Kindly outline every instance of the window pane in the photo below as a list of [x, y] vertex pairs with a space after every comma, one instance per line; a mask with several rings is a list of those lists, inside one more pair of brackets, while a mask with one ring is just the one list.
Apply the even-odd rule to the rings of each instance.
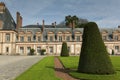
[[10, 34], [6, 34], [6, 41], [9, 42], [10, 40]]
[[80, 41], [80, 36], [77, 36], [76, 39], [78, 41]]
[[28, 36], [28, 41], [31, 41], [31, 36]]
[[70, 41], [70, 36], [67, 36], [66, 39], [66, 41]]
[[20, 38], [21, 43], [23, 40], [24, 42], [24, 37], [22, 35]]
[[42, 37], [38, 36], [38, 40], [40, 43], [41, 39], [41, 38]]
[[106, 40], [106, 36], [101, 37], [104, 39], [102, 40]]
[[9, 47], [6, 47], [6, 52], [9, 52]]
[[70, 52], [70, 47], [68, 47], [68, 52]]
[[29, 55], [31, 47], [27, 47], [27, 52]]
[[50, 36], [50, 41], [53, 41], [53, 36]]
[[61, 43], [62, 39], [62, 36], [59, 36], [59, 40]]
[[114, 39], [117, 40], [118, 40], [118, 36], [115, 36]]
[[24, 53], [24, 47], [20, 47], [20, 53]]
[[41, 53], [41, 47], [37, 47], [37, 53]]
[[119, 46], [115, 46], [115, 50], [119, 51]]
[[50, 51], [50, 53], [53, 53], [53, 47], [49, 47]]

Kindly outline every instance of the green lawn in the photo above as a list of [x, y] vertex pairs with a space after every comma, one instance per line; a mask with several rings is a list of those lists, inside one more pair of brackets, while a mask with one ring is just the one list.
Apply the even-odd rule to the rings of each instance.
[[60, 79], [55, 76], [54, 65], [54, 57], [46, 57], [40, 61], [36, 64], [34, 65], [29, 69], [15, 79], [16, 80], [62, 80]]
[[70, 73], [69, 74], [77, 78], [85, 80], [120, 80], [120, 56], [112, 56], [110, 57], [114, 67], [116, 71], [116, 74], [112, 75], [94, 75], [92, 74], [78, 73], [77, 70], [79, 58], [78, 56], [72, 56], [70, 57], [59, 57], [63, 64], [64, 64], [65, 68], [67, 68], [71, 69]]

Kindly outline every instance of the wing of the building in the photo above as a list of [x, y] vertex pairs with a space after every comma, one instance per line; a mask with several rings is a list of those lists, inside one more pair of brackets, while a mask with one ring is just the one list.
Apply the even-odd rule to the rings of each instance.
[[[62, 42], [67, 42], [69, 53], [71, 55], [79, 55], [81, 50], [82, 42], [82, 40], [83, 28], [72, 28], [68, 26], [60, 25], [56, 25], [56, 23], [51, 25], [45, 25], [45, 21], [43, 19], [42, 24], [42, 25], [37, 24], [35, 25], [30, 25], [22, 26], [22, 18], [19, 12], [16, 13], [16, 24], [5, 4], [1, 2], [0, 5], [0, 54], [5, 55], [29, 55], [30, 53], [30, 49], [34, 49], [36, 55], [41, 55], [41, 51], [44, 50], [46, 55], [60, 55], [61, 52]], [[100, 29], [101, 35], [103, 39], [109, 54], [113, 54], [112, 53], [114, 50], [114, 54], [120, 54], [120, 28], [115, 29], [111, 29], [105, 28], [107, 29]]]

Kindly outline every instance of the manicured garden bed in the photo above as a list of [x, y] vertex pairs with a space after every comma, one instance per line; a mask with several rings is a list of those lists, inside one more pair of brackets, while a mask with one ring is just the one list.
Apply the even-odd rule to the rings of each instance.
[[62, 80], [60, 79], [55, 76], [54, 65], [54, 57], [46, 57], [34, 65], [29, 69], [15, 79], [16, 80]]
[[116, 74], [110, 75], [98, 75], [92, 74], [78, 73], [77, 70], [79, 58], [79, 56], [72, 56], [70, 57], [59, 57], [61, 61], [65, 67], [65, 68], [70, 69], [70, 70], [69, 74], [74, 77], [77, 78], [87, 80], [120, 80], [120, 56], [112, 56], [110, 57], [113, 65], [116, 71]]

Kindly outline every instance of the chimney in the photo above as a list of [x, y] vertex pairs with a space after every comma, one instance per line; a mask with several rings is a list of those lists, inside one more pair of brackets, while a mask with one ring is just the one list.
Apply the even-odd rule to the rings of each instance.
[[55, 25], [56, 27], [56, 22], [54, 23]]
[[42, 24], [42, 33], [44, 30], [45, 21], [43, 19]]
[[54, 26], [54, 23], [52, 23], [52, 26]]
[[37, 24], [38, 25], [39, 25], [38, 21]]
[[120, 28], [120, 25], [117, 27]]
[[54, 24], [54, 25], [56, 29], [56, 20]]
[[0, 2], [0, 13], [4, 13], [5, 9], [5, 5], [4, 2]]
[[16, 27], [17, 31], [21, 26], [22, 28], [22, 17], [21, 17], [19, 12], [17, 12], [16, 15], [16, 23], [17, 23]]
[[20, 27], [22, 27], [22, 19], [23, 19], [21, 15], [20, 17]]

